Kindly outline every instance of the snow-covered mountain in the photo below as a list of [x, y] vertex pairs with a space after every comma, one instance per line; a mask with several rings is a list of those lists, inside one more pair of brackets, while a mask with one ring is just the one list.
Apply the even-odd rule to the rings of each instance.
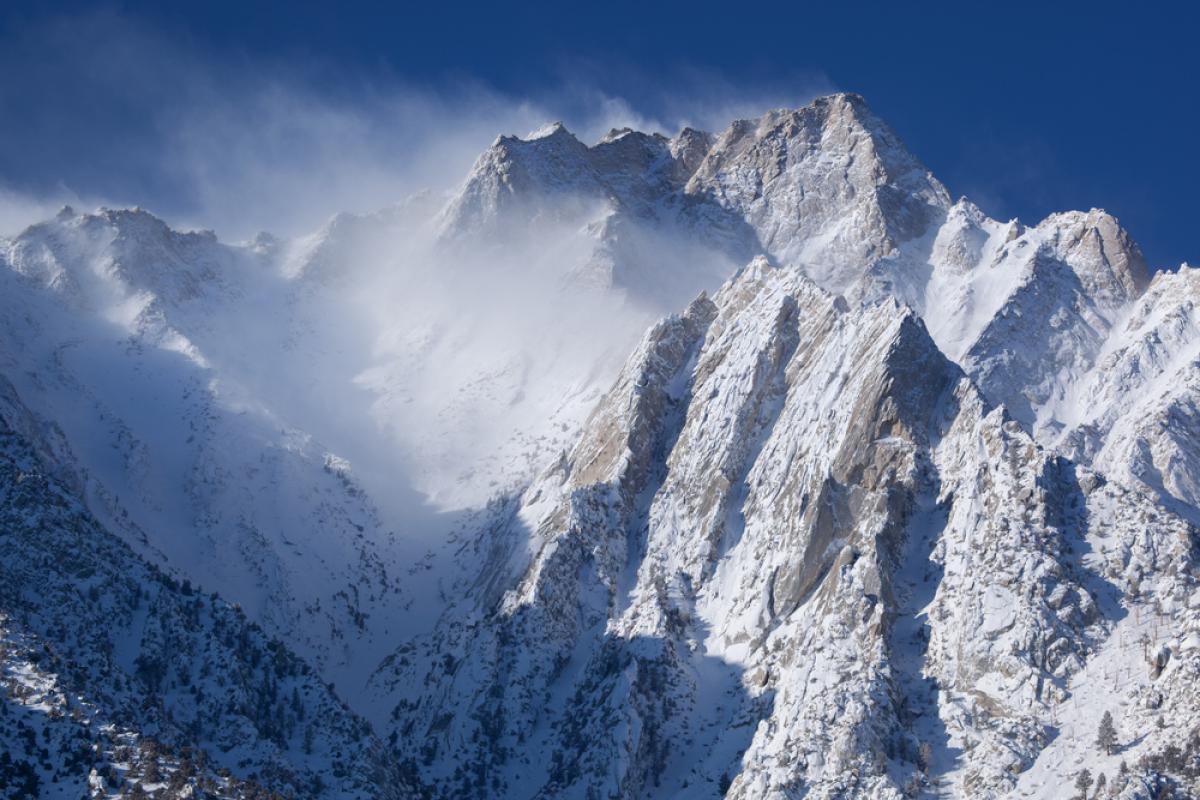
[[60, 427], [71, 452], [58, 460], [92, 514], [144, 556], [180, 570], [197, 585], [220, 592], [326, 670], [327, 678], [345, 686], [362, 668], [363, 647], [384, 655], [393, 644], [390, 639], [371, 641], [363, 619], [391, 616], [409, 600], [400, 588], [410, 563], [342, 457], [279, 414], [265, 380], [275, 378], [271, 362], [257, 361], [264, 351], [284, 352], [289, 331], [268, 268], [254, 251], [221, 245], [211, 235], [175, 232], [146, 212], [134, 210], [78, 215], [68, 212], [22, 233], [6, 249], [0, 357], [16, 394], [48, 425]]
[[305, 662], [277, 640], [272, 640], [240, 610], [148, 564], [98, 522], [59, 472], [67, 446], [61, 431], [32, 415], [6, 381], [0, 387], [0, 624], [5, 702], [0, 719], [0, 740], [6, 796], [71, 797], [135, 793], [252, 798], [270, 792], [317, 797], [416, 797], [418, 787], [361, 719], [355, 716]]
[[[1109, 707], [1122, 726], [1148, 732], [1132, 752], [1158, 752], [1177, 738], [1179, 728], [1153, 729], [1146, 708], [1172, 708], [1181, 727], [1195, 722], [1197, 696], [1181, 685], [1168, 700], [1142, 661], [1141, 635], [1194, 637], [1172, 651], [1176, 670], [1198, 667], [1193, 529], [1142, 491], [1121, 487], [1041, 447], [940, 352], [915, 313], [891, 300], [853, 307], [800, 274], [759, 260], [708, 299], [652, 329], [591, 418], [577, 447], [529, 488], [507, 523], [491, 532], [489, 566], [415, 656], [406, 644], [388, 688], [410, 691], [395, 712], [396, 728], [450, 796], [600, 796], [902, 797], [915, 791], [970, 797], [1003, 795], [1038, 765], [1031, 791], [1053, 797], [1074, 779], [1071, 759], [1056, 760], [1063, 718], [1082, 728]], [[1072, 700], [1091, 657], [1122, 646], [1102, 673], [1108, 682], [1123, 668], [1122, 689], [1154, 702], [1124, 705], [1108, 684], [1093, 689], [1086, 707]]]
[[[305, 239], [222, 244], [212, 234], [177, 232], [145, 211], [64, 212], [0, 243], [3, 500], [4, 740], [21, 766], [3, 771], [70, 795], [119, 792], [106, 775], [152, 790], [250, 796], [261, 788], [298, 795], [515, 798], [1068, 797], [1086, 769], [1108, 797], [1200, 796], [1200, 589], [1196, 564], [1200, 518], [1200, 286], [1195, 269], [1153, 272], [1116, 219], [1102, 211], [1058, 213], [1034, 226], [993, 220], [943, 187], [857, 95], [838, 94], [709, 133], [686, 129], [673, 137], [616, 129], [589, 147], [560, 125], [495, 140], [451, 198], [423, 195], [368, 216], [341, 215]], [[1116, 739], [1096, 743], [1103, 717]]]

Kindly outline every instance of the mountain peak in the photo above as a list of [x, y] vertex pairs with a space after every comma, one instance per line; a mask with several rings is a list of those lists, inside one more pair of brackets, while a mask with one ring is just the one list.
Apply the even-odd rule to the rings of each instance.
[[825, 108], [831, 113], [846, 114], [851, 114], [865, 125], [879, 120], [870, 109], [864, 97], [858, 93], [850, 92], [835, 92], [815, 98], [806, 106], [794, 110], [799, 111], [806, 107]]
[[619, 128], [613, 128], [600, 139], [598, 143], [608, 143], [618, 140], [636, 132], [631, 128], [627, 126]]
[[1064, 212], [1050, 215], [1038, 227], [1048, 230], [1054, 250], [1071, 260], [1084, 283], [1091, 289], [1097, 283], [1108, 287], [1116, 302], [1124, 302], [1141, 294], [1150, 283], [1151, 272], [1139, 247], [1115, 216], [1102, 209], [1093, 208], [1086, 212], [1076, 211]]
[[871, 113], [859, 95], [841, 94], [819, 98], [798, 109], [775, 109], [754, 120], [738, 120], [717, 136], [686, 186], [687, 193], [709, 199], [744, 216], [757, 235], [761, 246], [778, 262], [805, 270], [824, 288], [841, 293], [871, 265], [908, 241], [917, 239], [943, 218], [951, 204], [947, 191], [905, 147], [893, 131]]
[[490, 154], [498, 154], [499, 158], [511, 157], [515, 152], [546, 153], [546, 148], [557, 149], [564, 148], [569, 151], [586, 150], [586, 146], [559, 120], [542, 126], [522, 136], [514, 135], [500, 135], [493, 143], [490, 149], [482, 154], [476, 165], [476, 171], [485, 162]]
[[[611, 213], [634, 219], [630, 226], [655, 225], [694, 231], [707, 241], [705, 246], [741, 263], [757, 253], [766, 253], [777, 263], [805, 270], [821, 287], [841, 293], [874, 264], [943, 219], [951, 205], [948, 193], [856, 93], [840, 93], [818, 98], [802, 108], [772, 110], [755, 119], [737, 120], [718, 136], [686, 127], [671, 139], [626, 128], [615, 128], [590, 148], [556, 122], [521, 138], [504, 136], [478, 160], [464, 188], [443, 211], [442, 235], [468, 234], [505, 227], [500, 218], [516, 221], [594, 212], [598, 202]], [[642, 266], [607, 270], [611, 274], [639, 274]]]
[[556, 121], [547, 124], [531, 132], [524, 137], [524, 141], [532, 141], [557, 137], [568, 137], [572, 139], [577, 139], [566, 127], [562, 121]]

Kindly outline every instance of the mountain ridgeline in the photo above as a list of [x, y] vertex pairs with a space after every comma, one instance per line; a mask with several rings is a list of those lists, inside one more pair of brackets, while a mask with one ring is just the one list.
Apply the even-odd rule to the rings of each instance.
[[620, 128], [589, 147], [560, 124], [494, 141], [451, 197], [418, 196], [369, 216], [340, 215], [308, 238], [224, 243], [208, 232], [178, 232], [142, 209], [63, 212], [0, 243], [0, 797], [578, 798], [1200, 798], [1200, 271], [1151, 269], [1119, 221], [1101, 210], [1055, 214], [1035, 225], [998, 221], [947, 191], [857, 95], [837, 94], [708, 133], [687, 128], [672, 138]]

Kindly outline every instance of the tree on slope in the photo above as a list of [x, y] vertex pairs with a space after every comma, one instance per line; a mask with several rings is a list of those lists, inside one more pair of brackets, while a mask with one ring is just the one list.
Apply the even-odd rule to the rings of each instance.
[[1111, 712], [1106, 710], [1103, 715], [1100, 724], [1096, 743], [1106, 755], [1111, 755], [1115, 752], [1118, 743], [1117, 736]]
[[1075, 782], [1075, 787], [1078, 792], [1078, 797], [1087, 800], [1089, 790], [1092, 785], [1092, 777], [1090, 771], [1085, 768], [1079, 772]]

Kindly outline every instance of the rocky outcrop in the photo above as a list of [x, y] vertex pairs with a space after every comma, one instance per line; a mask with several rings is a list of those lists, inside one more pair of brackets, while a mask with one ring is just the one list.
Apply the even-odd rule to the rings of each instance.
[[[508, 591], [458, 606], [424, 647], [450, 657], [421, 674], [427, 654], [385, 680], [424, 687], [396, 708], [397, 730], [426, 754], [431, 781], [453, 796], [615, 796], [902, 797], [922, 786], [985, 798], [1006, 793], [1054, 738], [1054, 709], [1068, 697], [1065, 687], [1113, 628], [1112, 591], [1098, 566], [1079, 557], [1092, 540], [1126, 528], [1146, 506], [1134, 497], [1094, 509], [1087, 496], [1098, 480], [1040, 446], [941, 354], [914, 313], [890, 300], [856, 308], [802, 276], [759, 260], [715, 294], [653, 328], [590, 419], [576, 448], [528, 490], [497, 537], [509, 541]], [[1188, 528], [1167, 514], [1144, 529], [1156, 548]], [[554, 753], [548, 763], [529, 763], [529, 752]]]

